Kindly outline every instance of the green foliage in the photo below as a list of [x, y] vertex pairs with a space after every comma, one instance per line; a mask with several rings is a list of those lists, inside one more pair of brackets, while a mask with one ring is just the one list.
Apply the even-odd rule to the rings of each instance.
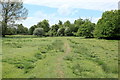
[[48, 33], [49, 33], [50, 36], [57, 36], [57, 32], [59, 28], [60, 27], [56, 24], [54, 25], [52, 25], [51, 28]]
[[28, 28], [23, 26], [24, 25], [20, 24], [17, 26], [17, 34], [28, 34]]
[[59, 28], [57, 32], [57, 35], [60, 36], [64, 36], [64, 32], [65, 28], [61, 27], [63, 28]]
[[75, 37], [77, 34], [77, 32], [81, 25], [84, 24], [84, 20], [80, 18], [74, 21], [74, 33]]
[[[50, 28], [49, 21], [45, 19], [44, 20], [39, 22], [38, 24], [33, 26], [29, 28], [29, 33], [28, 30], [28, 29], [21, 24], [17, 26], [17, 34], [28, 34], [32, 35], [34, 30], [36, 29], [34, 28], [43, 28], [44, 30], [44, 34], [40, 34], [40, 35], [48, 37], [46, 36], [76, 36], [88, 38], [94, 38], [92, 37], [103, 38], [112, 38], [110, 37], [118, 38], [120, 35], [120, 25], [119, 20], [120, 14], [120, 10], [110, 10], [112, 11], [107, 11], [103, 13], [102, 18], [97, 22], [97, 26], [94, 22], [93, 24], [89, 19], [84, 19], [84, 20], [80, 18], [74, 21], [74, 23], [72, 23], [68, 20], [63, 23], [60, 19], [58, 23], [59, 24], [52, 25]], [[8, 29], [7, 32], [8, 33], [4, 32], [1, 33], [5, 34], [4, 33], [8, 34], [9, 35], [16, 34], [15, 28], [13, 28], [3, 27], [3, 31], [7, 29]], [[4, 21], [1, 21], [1, 23], [5, 26], [7, 26]]]
[[69, 36], [73, 35], [70, 27], [67, 27], [64, 32], [65, 34], [65, 36]]
[[[28, 28], [23, 26], [22, 24], [18, 24], [16, 28], [15, 26], [17, 25], [10, 25], [8, 28], [7, 26], [6, 35], [14, 35], [18, 34], [27, 35], [28, 33]], [[12, 26], [12, 27], [11, 28], [11, 26]]]
[[120, 32], [120, 25], [118, 20], [120, 16], [119, 11], [120, 10], [112, 10], [110, 11], [105, 11], [103, 14], [101, 19], [98, 20], [100, 21], [98, 21], [96, 26], [95, 29], [94, 33], [95, 37], [99, 37], [97, 38], [102, 37], [119, 37], [120, 35], [119, 36]]
[[42, 28], [35, 28], [34, 32], [32, 33], [35, 35], [39, 36], [43, 36], [44, 34], [44, 29]]
[[84, 24], [82, 24], [79, 28], [77, 32], [77, 36], [88, 37], [93, 37], [93, 33], [95, 25], [95, 24], [90, 22], [89, 20], [85, 20]]
[[6, 35], [13, 35], [17, 34], [17, 32], [16, 28], [12, 27], [8, 27], [6, 33]]
[[80, 26], [80, 25], [84, 24], [84, 20], [80, 18], [76, 20], [75, 19], [74, 23], [76, 26]]
[[24, 34], [27, 35], [29, 34], [28, 29], [27, 27], [24, 27]]
[[84, 25], [84, 20], [80, 18], [74, 21], [75, 27], [80, 27], [83, 23]]
[[37, 27], [43, 28], [45, 32], [48, 32], [50, 30], [49, 25], [49, 21], [48, 20], [44, 20], [40, 22], [37, 24]]
[[70, 23], [71, 24], [69, 20], [68, 19], [65, 23], [64, 21], [64, 27], [70, 27]]
[[60, 19], [58, 24], [60, 28], [61, 27], [62, 27], [63, 24], [61, 20]]
[[29, 29], [29, 34], [32, 35], [33, 35], [33, 31], [36, 30], [34, 29], [38, 27], [35, 25], [33, 27], [32, 25]]

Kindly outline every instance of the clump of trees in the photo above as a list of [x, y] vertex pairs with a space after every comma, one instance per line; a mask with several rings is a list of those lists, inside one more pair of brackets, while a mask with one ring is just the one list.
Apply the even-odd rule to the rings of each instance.
[[27, 35], [28, 33], [28, 28], [23, 26], [24, 25], [20, 24], [17, 26], [17, 34], [22, 34]]
[[22, 24], [18, 24], [14, 25], [9, 25], [6, 30], [6, 34], [4, 35], [17, 35], [15, 34], [24, 35], [28, 35], [28, 28], [23, 26]]
[[38, 22], [38, 24], [32, 26], [28, 29], [21, 24], [17, 25], [17, 27], [7, 27], [7, 34], [25, 34], [41, 36], [74, 36], [90, 38], [94, 37], [99, 38], [105, 38], [109, 37], [112, 38], [116, 37], [120, 37], [120, 20], [119, 22], [120, 16], [120, 10], [113, 10], [109, 11], [105, 11], [102, 16], [101, 19], [98, 20], [97, 24], [93, 23], [88, 19], [84, 19], [84, 20], [80, 18], [74, 21], [74, 23], [71, 23], [68, 19], [67, 21], [63, 23], [63, 22], [59, 20], [58, 24], [55, 24], [51, 26], [49, 25], [49, 21], [45, 19], [42, 21]]

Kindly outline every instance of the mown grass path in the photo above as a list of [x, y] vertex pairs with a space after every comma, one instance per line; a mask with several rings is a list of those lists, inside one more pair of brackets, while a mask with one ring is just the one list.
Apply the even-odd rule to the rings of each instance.
[[57, 69], [56, 71], [59, 78], [64, 78], [65, 77], [63, 67], [64, 66], [63, 63], [63, 58], [68, 55], [71, 51], [71, 49], [67, 40], [65, 38], [64, 43], [64, 54], [60, 55], [62, 56], [57, 57], [57, 63], [56, 61], [57, 65], [56, 68], [57, 66], [56, 70]]

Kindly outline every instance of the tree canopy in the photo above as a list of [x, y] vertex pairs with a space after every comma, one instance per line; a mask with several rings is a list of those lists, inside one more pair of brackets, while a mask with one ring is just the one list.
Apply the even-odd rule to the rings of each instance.
[[85, 20], [84, 21], [84, 22], [80, 27], [77, 32], [77, 36], [88, 37], [93, 37], [93, 33], [95, 25], [94, 23], [90, 23], [92, 22], [87, 19]]
[[98, 20], [97, 25], [96, 25], [94, 33], [95, 37], [120, 37], [120, 21], [117, 20], [120, 18], [119, 10], [112, 10], [110, 11], [105, 11], [102, 16], [102, 18]]
[[44, 20], [38, 23], [37, 26], [38, 27], [43, 28], [45, 32], [48, 32], [50, 28], [49, 27], [49, 21], [45, 19]]

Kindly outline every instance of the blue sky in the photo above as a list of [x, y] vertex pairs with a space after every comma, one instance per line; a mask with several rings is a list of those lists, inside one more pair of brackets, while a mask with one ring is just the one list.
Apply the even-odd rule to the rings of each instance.
[[29, 10], [29, 14], [28, 17], [30, 17], [34, 16], [35, 13], [41, 11], [41, 12], [49, 15], [52, 14], [56, 14], [56, 17], [59, 17], [57, 16], [62, 17], [79, 17], [77, 18], [82, 17], [91, 17], [89, 16], [94, 17], [100, 17], [103, 12], [103, 11], [88, 9], [84, 9], [76, 8], [72, 9], [73, 13], [69, 14], [71, 13], [60, 14], [58, 11], [58, 8], [53, 8], [45, 6], [35, 5], [24, 4], [24, 7], [28, 9]]
[[50, 25], [52, 25], [56, 23], [60, 20], [64, 22], [67, 20], [71, 21], [71, 23], [73, 23], [75, 19], [81, 18], [85, 19], [87, 18], [91, 20], [92, 22], [96, 23], [101, 17], [103, 12], [107, 10], [110, 10], [117, 9], [117, 4], [118, 0], [112, 0], [106, 1], [102, 0], [98, 1], [100, 0], [25, 0], [24, 3], [24, 7], [28, 9], [29, 12], [28, 17], [26, 20], [21, 22], [25, 26], [29, 28], [30, 27], [45, 19], [49, 20]]

